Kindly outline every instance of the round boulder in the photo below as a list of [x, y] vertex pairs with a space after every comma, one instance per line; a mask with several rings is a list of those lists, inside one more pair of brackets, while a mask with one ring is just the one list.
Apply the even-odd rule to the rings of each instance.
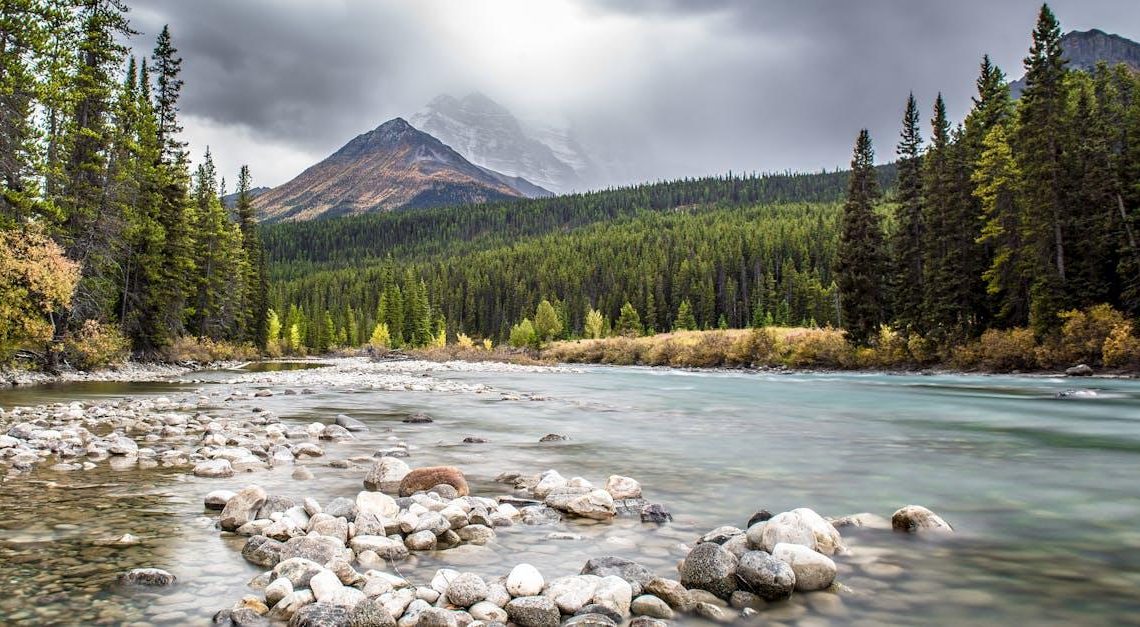
[[763, 551], [751, 551], [746, 553], [740, 558], [737, 570], [737, 575], [747, 588], [766, 601], [773, 601], [785, 599], [791, 596], [796, 586], [796, 576], [792, 567], [787, 563], [778, 559]]
[[459, 496], [469, 496], [469, 487], [463, 474], [458, 468], [451, 466], [436, 466], [413, 469], [400, 482], [398, 492], [401, 497], [407, 497], [417, 492], [428, 491], [435, 486], [441, 484], [446, 484], [455, 488]]
[[835, 579], [837, 572], [835, 563], [828, 557], [799, 544], [785, 543], [779, 543], [773, 550], [772, 557], [789, 565], [795, 575], [795, 590], [801, 592], [807, 592], [827, 589]]
[[727, 599], [737, 588], [736, 574], [738, 561], [734, 555], [718, 544], [707, 542], [699, 544], [692, 549], [681, 565], [681, 583], [687, 588], [705, 590], [723, 599]]

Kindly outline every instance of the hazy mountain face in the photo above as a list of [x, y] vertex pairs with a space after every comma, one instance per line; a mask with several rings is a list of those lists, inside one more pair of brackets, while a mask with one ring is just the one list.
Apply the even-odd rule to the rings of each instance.
[[583, 190], [593, 186], [597, 177], [594, 161], [578, 143], [568, 129], [551, 126], [541, 126], [523, 123], [505, 108], [481, 94], [473, 93], [460, 100], [445, 94], [435, 98], [422, 110], [409, 118], [413, 125], [439, 139], [473, 163], [512, 177], [520, 177], [549, 190], [561, 193]]
[[254, 203], [263, 220], [299, 220], [449, 204], [476, 203], [524, 196], [513, 185], [473, 164], [434, 137], [415, 128], [402, 119], [396, 118], [367, 133], [359, 135], [326, 159], [309, 168], [293, 180], [258, 196]]

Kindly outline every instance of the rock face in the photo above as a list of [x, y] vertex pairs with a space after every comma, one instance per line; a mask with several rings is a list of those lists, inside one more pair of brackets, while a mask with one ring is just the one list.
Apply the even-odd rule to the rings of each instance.
[[939, 516], [925, 507], [917, 505], [908, 505], [894, 512], [891, 519], [891, 527], [898, 531], [913, 532], [933, 531], [942, 532], [952, 532], [953, 528]]
[[783, 542], [798, 544], [808, 547], [825, 555], [833, 555], [845, 550], [840, 534], [832, 525], [812, 510], [807, 508], [801, 508], [779, 514], [765, 522], [756, 524], [748, 530], [749, 543], [754, 549], [766, 551], [770, 553], [776, 544]]
[[784, 562], [763, 551], [751, 551], [746, 553], [740, 558], [737, 570], [737, 576], [744, 583], [745, 587], [766, 601], [773, 601], [785, 599], [791, 596], [796, 585], [796, 576], [792, 567]]
[[681, 582], [685, 587], [705, 590], [723, 599], [727, 599], [737, 588], [736, 573], [738, 564], [735, 556], [718, 544], [707, 542], [699, 544], [692, 549], [681, 565]]
[[836, 576], [837, 572], [836, 566], [830, 558], [799, 544], [781, 543], [774, 547], [772, 557], [789, 565], [795, 574], [795, 590], [802, 592], [807, 592], [826, 589], [830, 587]]
[[469, 495], [469, 487], [463, 474], [458, 468], [451, 466], [438, 466], [433, 467], [418, 468], [410, 471], [401, 481], [399, 487], [399, 495], [403, 497], [410, 496], [417, 492], [431, 490], [434, 486], [442, 484], [453, 486], [460, 497]]
[[251, 521], [255, 519], [256, 514], [265, 503], [267, 496], [265, 490], [259, 486], [254, 485], [241, 490], [227, 502], [221, 513], [219, 524], [224, 531], [233, 531]]

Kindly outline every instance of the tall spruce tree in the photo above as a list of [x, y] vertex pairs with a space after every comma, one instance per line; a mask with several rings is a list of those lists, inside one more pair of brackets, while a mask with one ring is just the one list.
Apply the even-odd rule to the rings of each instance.
[[865, 345], [877, 335], [880, 325], [885, 322], [884, 281], [886, 262], [884, 238], [880, 219], [874, 208], [880, 194], [874, 167], [874, 152], [869, 132], [864, 128], [859, 134], [854, 148], [847, 198], [844, 205], [837, 266], [835, 270], [841, 300], [842, 322], [850, 340], [857, 345]]
[[1066, 72], [1061, 43], [1060, 25], [1047, 4], [1042, 6], [1032, 37], [1033, 43], [1025, 60], [1026, 86], [1019, 101], [1018, 130], [1014, 142], [1024, 184], [1021, 190], [1026, 259], [1030, 272], [1030, 322], [1035, 330], [1044, 333], [1060, 324], [1056, 314], [1066, 307], [1066, 245], [1072, 217], [1066, 213], [1062, 195], [1064, 173], [1062, 159], [1063, 143], [1062, 138], [1066, 101], [1064, 79]]
[[923, 256], [925, 241], [922, 199], [922, 174], [920, 157], [922, 144], [918, 107], [912, 92], [907, 100], [900, 140], [897, 148], [898, 168], [896, 228], [892, 237], [893, 271], [893, 308], [898, 327], [909, 334], [922, 332], [924, 295], [923, 290], [924, 271]]
[[267, 335], [268, 290], [267, 263], [252, 201], [250, 171], [248, 165], [242, 165], [239, 172], [237, 194], [235, 205], [247, 270], [244, 280], [244, 298], [242, 320], [245, 338], [251, 340], [256, 346], [264, 348], [268, 340]]

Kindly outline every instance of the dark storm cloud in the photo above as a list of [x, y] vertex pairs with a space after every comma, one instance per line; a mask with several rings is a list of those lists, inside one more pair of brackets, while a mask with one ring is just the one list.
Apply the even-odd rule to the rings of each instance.
[[[568, 113], [584, 138], [592, 138], [623, 179], [646, 179], [734, 171], [832, 168], [846, 163], [857, 129], [870, 127], [881, 160], [892, 159], [902, 105], [911, 90], [927, 112], [939, 90], [945, 94], [951, 114], [959, 120], [968, 108], [980, 56], [987, 52], [1013, 78], [1018, 78], [1039, 3], [1035, 0], [887, 1], [588, 0], [577, 5], [583, 37], [538, 39], [533, 52], [547, 55], [554, 68], [520, 71], [527, 55], [485, 56], [505, 38], [570, 27], [542, 20], [482, 36], [463, 32], [471, 16], [469, 3], [269, 0], [138, 0], [134, 21], [149, 37], [168, 21], [185, 61], [184, 113], [318, 159], [359, 132], [398, 114], [410, 115], [434, 94], [478, 88], [512, 108], [541, 105], [551, 114]], [[1126, 1], [1064, 0], [1052, 4], [1065, 30], [1095, 28], [1140, 38], [1140, 13]], [[485, 1], [478, 9], [508, 20], [535, 6]], [[270, 154], [261, 169], [279, 180], [295, 173], [275, 171]], [[603, 63], [592, 62], [600, 49], [606, 56]]]

